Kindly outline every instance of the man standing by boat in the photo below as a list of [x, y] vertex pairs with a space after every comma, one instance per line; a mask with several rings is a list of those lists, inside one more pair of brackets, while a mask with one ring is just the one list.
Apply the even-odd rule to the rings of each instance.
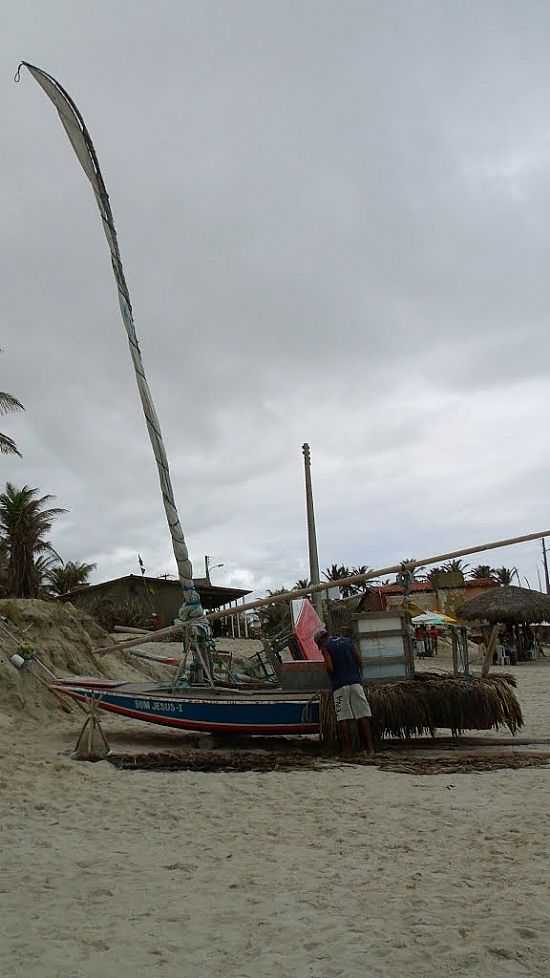
[[345, 753], [352, 753], [352, 724], [356, 724], [362, 747], [370, 753], [374, 753], [374, 747], [370, 719], [372, 715], [369, 703], [363, 686], [361, 673], [362, 663], [358, 652], [351, 638], [330, 635], [327, 629], [323, 627], [315, 632], [314, 639], [323, 656], [332, 687], [335, 710], [342, 745]]

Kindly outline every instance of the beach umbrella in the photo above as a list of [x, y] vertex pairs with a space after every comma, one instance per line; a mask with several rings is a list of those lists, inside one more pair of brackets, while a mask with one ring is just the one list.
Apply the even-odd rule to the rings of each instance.
[[457, 625], [456, 619], [455, 619], [440, 612], [427, 611], [412, 618], [412, 623], [415, 625], [427, 625], [440, 626]]

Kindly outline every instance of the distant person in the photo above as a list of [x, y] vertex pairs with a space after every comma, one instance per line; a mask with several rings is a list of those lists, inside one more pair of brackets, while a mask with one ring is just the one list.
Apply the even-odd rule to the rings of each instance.
[[518, 653], [516, 641], [512, 638], [507, 638], [506, 644], [507, 652], [509, 656], [510, 664], [515, 666], [518, 662]]
[[424, 649], [424, 657], [432, 657], [431, 638], [430, 633], [427, 627], [423, 625], [422, 628], [422, 634]]
[[431, 626], [429, 630], [432, 652], [433, 655], [437, 655], [438, 649], [438, 640], [439, 634], [438, 630], [435, 626]]
[[370, 753], [374, 753], [374, 746], [371, 725], [371, 709], [362, 682], [361, 670], [362, 666], [361, 659], [352, 639], [345, 637], [331, 636], [325, 627], [316, 630], [314, 640], [322, 653], [329, 676], [333, 693], [334, 704], [341, 742], [345, 753], [351, 753], [353, 725], [356, 725], [362, 747]]

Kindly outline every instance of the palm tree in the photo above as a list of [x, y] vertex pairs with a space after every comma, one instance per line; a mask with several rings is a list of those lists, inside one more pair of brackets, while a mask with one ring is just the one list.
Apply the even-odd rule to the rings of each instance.
[[[323, 576], [329, 581], [337, 582], [352, 575], [349, 568], [344, 565], [338, 565], [334, 563], [330, 567], [325, 569]], [[340, 587], [340, 593], [343, 598], [349, 597], [353, 592], [353, 587], [349, 586]]]
[[[0, 392], [0, 414], [5, 415], [13, 411], [24, 410], [23, 406], [19, 400], [11, 394], [4, 392]], [[14, 441], [7, 435], [0, 433], [0, 454], [16, 454], [21, 456]]]
[[499, 585], [504, 586], [510, 586], [515, 575], [519, 584], [519, 577], [517, 568], [511, 568], [501, 567], [494, 570], [494, 578]]
[[470, 570], [470, 577], [477, 580], [482, 579], [493, 579], [494, 573], [494, 569], [489, 565], [478, 565]]
[[420, 580], [425, 577], [425, 566], [419, 566], [411, 567], [410, 565], [416, 563], [416, 558], [412, 557], [401, 561], [401, 574], [406, 570], [412, 577], [412, 580]]
[[305, 579], [298, 579], [295, 584], [294, 586], [294, 590], [299, 590], [309, 588], [310, 584], [309, 580]]
[[427, 572], [426, 577], [427, 581], [432, 581], [434, 577], [443, 573], [443, 568], [440, 566], [434, 566]]
[[[288, 603], [284, 602], [279, 604], [269, 605], [264, 606], [258, 609], [257, 613], [260, 624], [261, 633], [268, 638], [274, 638], [289, 634], [292, 629], [290, 607]], [[273, 596], [288, 593], [287, 589], [283, 587], [275, 590], [268, 590], [266, 595]]]
[[[353, 585], [351, 589], [354, 594], [367, 592], [366, 591], [377, 583], [374, 579]], [[367, 565], [359, 565], [351, 568], [351, 575], [363, 575], [368, 573], [372, 569]]]
[[422, 576], [423, 567], [414, 567], [410, 565], [415, 563], [416, 558], [411, 557], [400, 562], [400, 571], [396, 574], [395, 583], [404, 588], [406, 593], [410, 591], [414, 582]]
[[25, 485], [20, 490], [8, 482], [4, 493], [0, 494], [0, 533], [4, 539], [7, 556], [7, 578], [6, 585], [7, 593], [15, 597], [35, 597], [38, 593], [40, 584], [36, 563], [38, 558], [55, 552], [47, 537], [56, 517], [67, 511], [60, 508], [44, 508], [54, 497], [50, 495], [38, 497], [38, 490]]
[[57, 595], [65, 594], [77, 587], [85, 585], [89, 583], [88, 579], [90, 575], [96, 568], [96, 563], [89, 563], [68, 561], [57, 565], [46, 572], [46, 578], [52, 592]]
[[36, 585], [36, 590], [37, 596], [49, 597], [51, 594], [48, 577], [51, 570], [57, 561], [61, 559], [57, 553], [53, 549], [38, 555], [34, 560], [34, 574]]
[[466, 562], [461, 559], [453, 559], [455, 560], [450, 560], [443, 564], [442, 570], [446, 573], [460, 573], [464, 575], [469, 566]]
[[336, 581], [342, 577], [342, 566], [334, 563], [329, 567], [328, 567], [323, 571], [323, 575], [327, 581]]

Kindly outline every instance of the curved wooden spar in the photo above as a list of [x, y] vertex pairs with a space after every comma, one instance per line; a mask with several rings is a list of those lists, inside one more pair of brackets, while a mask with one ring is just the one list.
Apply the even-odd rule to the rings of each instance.
[[[260, 599], [232, 608], [218, 610], [207, 615], [208, 621], [235, 616], [257, 608], [280, 603], [287, 603], [295, 599], [308, 596], [312, 593], [326, 591], [331, 588], [363, 583], [391, 573], [397, 573], [402, 570], [403, 564], [394, 564], [369, 571], [364, 574], [354, 575], [335, 581], [323, 582], [306, 588], [294, 590]], [[550, 536], [550, 531], [542, 531], [465, 548], [412, 561], [405, 563], [408, 569], [439, 563], [443, 561], [536, 540]], [[175, 625], [150, 633], [147, 637], [139, 637], [134, 640], [129, 640], [116, 644], [116, 649], [132, 648], [140, 644], [175, 637], [181, 633], [181, 626]], [[113, 651], [113, 646], [105, 646], [94, 649], [100, 653]]]

